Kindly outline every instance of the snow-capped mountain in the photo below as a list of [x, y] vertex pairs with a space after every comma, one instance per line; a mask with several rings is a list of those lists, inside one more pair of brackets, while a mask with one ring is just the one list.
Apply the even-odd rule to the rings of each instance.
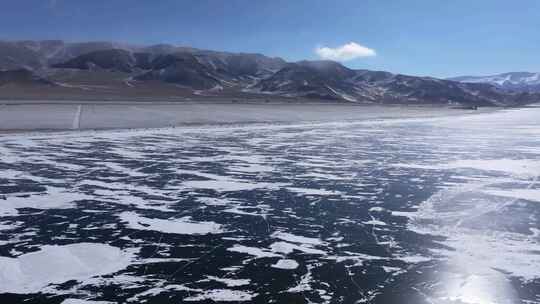
[[540, 92], [540, 73], [522, 72], [511, 72], [502, 74], [487, 76], [463, 76], [450, 78], [447, 80], [457, 81], [467, 83], [488, 83], [503, 89], [508, 90], [531, 92]]

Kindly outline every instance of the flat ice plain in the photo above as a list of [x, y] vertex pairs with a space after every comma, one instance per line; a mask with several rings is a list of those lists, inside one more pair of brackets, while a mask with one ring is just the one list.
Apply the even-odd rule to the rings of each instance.
[[[415, 114], [399, 116], [394, 107], [388, 116], [373, 113], [352, 114], [350, 108], [326, 108], [327, 112], [316, 109], [324, 119], [305, 121], [278, 120], [281, 124], [243, 124], [225, 126], [19, 134], [0, 135], [0, 303], [199, 303], [224, 302], [269, 303], [505, 303], [540, 303], [540, 108], [532, 107], [473, 114], [463, 111], [434, 117], [416, 109]], [[271, 116], [291, 117], [302, 113], [279, 114], [280, 109], [257, 122], [271, 122]], [[68, 127], [79, 109], [74, 104], [66, 123]], [[79, 122], [85, 124], [84, 107]]]
[[236, 103], [214, 103], [172, 102], [152, 103], [145, 102], [89, 103], [69, 101], [53, 103], [49, 101], [38, 102], [8, 101], [0, 102], [0, 131], [28, 131], [43, 130], [48, 131], [102, 129], [155, 128], [178, 126], [223, 125], [230, 125], [252, 123], [267, 123], [271, 124], [282, 123], [351, 121], [397, 117], [418, 117], [452, 115], [460, 114], [467, 111], [446, 108], [423, 106], [394, 106], [360, 105], [337, 103]]

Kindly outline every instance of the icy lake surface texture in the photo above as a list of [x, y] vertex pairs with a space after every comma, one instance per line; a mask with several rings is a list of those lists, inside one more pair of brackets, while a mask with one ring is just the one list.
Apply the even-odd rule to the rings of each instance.
[[0, 303], [200, 303], [223, 302], [268, 303], [446, 303], [462, 304], [513, 303], [540, 303], [540, 113], [540, 108], [531, 107], [476, 115], [288, 125], [249, 125], [242, 127], [51, 133], [31, 135], [5, 135], [0, 138]]

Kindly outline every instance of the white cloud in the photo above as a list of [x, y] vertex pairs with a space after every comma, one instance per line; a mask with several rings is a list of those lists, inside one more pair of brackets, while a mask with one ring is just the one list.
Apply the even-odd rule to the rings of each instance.
[[335, 48], [325, 47], [318, 47], [315, 51], [318, 56], [323, 59], [338, 61], [346, 61], [355, 59], [363, 57], [372, 57], [377, 55], [375, 50], [361, 45], [354, 42], [351, 42]]

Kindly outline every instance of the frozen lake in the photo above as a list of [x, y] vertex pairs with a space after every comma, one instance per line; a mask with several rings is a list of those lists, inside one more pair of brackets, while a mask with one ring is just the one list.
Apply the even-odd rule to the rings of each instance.
[[[244, 122], [251, 112], [258, 122], [278, 121], [285, 124], [251, 124], [228, 127], [169, 128], [126, 131], [91, 131], [33, 134], [7, 134], [0, 137], [0, 285], [0, 303], [205, 303], [226, 301], [257, 303], [540, 303], [540, 108], [525, 108], [470, 115], [456, 115], [424, 118], [425, 112], [414, 110], [400, 118], [384, 119], [388, 112], [351, 112], [350, 108], [306, 109], [308, 122], [295, 122], [293, 112], [265, 114], [246, 106], [236, 122]], [[66, 120], [62, 127], [73, 125], [77, 105], [64, 106]], [[235, 112], [224, 111], [221, 117], [210, 122], [230, 122]], [[77, 124], [83, 125], [91, 110], [84, 108]], [[159, 110], [156, 117], [175, 112]], [[142, 106], [149, 116], [155, 109]]]
[[0, 131], [64, 130], [111, 129], [136, 128], [156, 128], [176, 126], [204, 125], [208, 124], [223, 125], [254, 123], [270, 123], [325, 122], [389, 118], [394, 117], [418, 117], [456, 115], [475, 111], [470, 111], [437, 107], [360, 105], [340, 103], [240, 103], [235, 104], [227, 103], [191, 103], [187, 102], [181, 103], [108, 102], [96, 103], [60, 102], [55, 103], [34, 101], [34, 102], [0, 104]]

